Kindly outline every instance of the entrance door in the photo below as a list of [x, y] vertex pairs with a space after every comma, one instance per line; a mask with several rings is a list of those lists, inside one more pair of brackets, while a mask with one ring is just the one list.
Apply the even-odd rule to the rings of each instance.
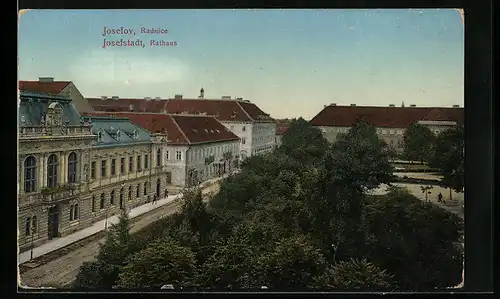
[[156, 194], [159, 200], [160, 194], [160, 179], [158, 179], [156, 185]]
[[51, 239], [59, 236], [59, 231], [58, 233], [59, 225], [59, 211], [58, 206], [53, 207], [49, 208], [48, 213], [48, 239]]

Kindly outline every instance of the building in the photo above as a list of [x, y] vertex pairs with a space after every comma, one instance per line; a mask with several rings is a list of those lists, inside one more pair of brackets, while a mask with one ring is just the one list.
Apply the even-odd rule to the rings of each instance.
[[276, 130], [275, 141], [276, 147], [279, 147], [281, 145], [282, 141], [282, 137], [284, 133], [288, 130], [288, 126], [278, 125], [277, 129]]
[[213, 116], [228, 129], [240, 138], [240, 151], [239, 155], [241, 160], [250, 155], [261, 154], [272, 151], [275, 145], [276, 122], [268, 114], [264, 112], [255, 104], [241, 98], [233, 99], [229, 96], [225, 96], [220, 99], [205, 99], [203, 87], [197, 99], [186, 99], [181, 95], [177, 95], [173, 98], [167, 99], [154, 98], [136, 99], [106, 98], [107, 97], [88, 99], [89, 102], [96, 111], [118, 111], [162, 113], [184, 115], [200, 115]]
[[362, 106], [356, 106], [354, 103], [349, 106], [339, 106], [335, 104], [328, 105], [311, 120], [311, 124], [319, 128], [328, 141], [334, 142], [340, 133], [346, 133], [359, 119], [364, 118], [377, 128], [378, 136], [386, 142], [390, 146], [397, 150], [401, 150], [403, 146], [403, 138], [405, 130], [412, 123], [417, 122], [426, 126], [437, 135], [442, 131], [458, 124], [463, 124], [464, 118], [464, 109], [456, 105], [450, 108], [438, 107], [417, 107], [413, 104], [406, 108], [403, 103], [400, 108], [393, 105], [386, 107]]
[[161, 133], [151, 134], [124, 118], [82, 118], [71, 99], [62, 96], [21, 90], [19, 108], [19, 136], [18, 209], [19, 245], [22, 251], [33, 245], [37, 246], [50, 239], [66, 235], [89, 226], [94, 222], [116, 213], [127, 206], [136, 206], [147, 202], [154, 193], [163, 194], [168, 180], [164, 167], [152, 167], [150, 160], [156, 148], [163, 147], [166, 142], [167, 136]]
[[19, 89], [26, 91], [46, 93], [60, 95], [71, 99], [79, 113], [83, 113], [92, 112], [93, 108], [89, 104], [87, 101], [76, 87], [71, 81], [54, 81], [54, 77], [40, 77], [38, 81], [19, 81]]
[[233, 133], [212, 116], [194, 115], [161, 114], [157, 113], [97, 112], [92, 115], [114, 115], [118, 117], [125, 117], [150, 132], [165, 131], [168, 136], [168, 146], [162, 148], [162, 158], [171, 174], [173, 186], [180, 188], [196, 185], [203, 181], [220, 176], [238, 168], [240, 148], [240, 139]]

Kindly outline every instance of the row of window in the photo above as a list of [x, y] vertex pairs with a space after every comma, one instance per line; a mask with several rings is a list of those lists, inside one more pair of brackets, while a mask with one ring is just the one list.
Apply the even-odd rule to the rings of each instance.
[[[125, 158], [123, 157], [120, 158], [120, 173], [125, 173], [126, 171], [131, 172], [135, 170], [133, 169], [134, 163], [134, 157], [130, 156], [128, 160], [128, 169], [126, 170]], [[108, 160], [101, 160], [100, 167], [100, 174], [101, 178], [107, 177]], [[136, 169], [135, 167], [136, 172], [142, 171], [142, 156], [138, 155], [136, 158]], [[110, 175], [112, 176], [116, 175], [116, 158], [111, 159], [110, 171]], [[91, 164], [91, 179], [96, 179], [96, 174], [97, 162], [93, 161]], [[148, 169], [150, 163], [149, 159], [150, 159], [148, 154], [144, 154], [144, 170]], [[161, 164], [161, 159], [160, 162]]]
[[[242, 126], [241, 130], [243, 131], [241, 132], [245, 132], [246, 130], [246, 126]], [[234, 132], [234, 125], [231, 125], [230, 128], [231, 131]]]
[[37, 217], [35, 216], [31, 216], [33, 217], [29, 217], [26, 219], [25, 228], [25, 235], [27, 236], [31, 236], [29, 235], [37, 233]]
[[229, 152], [235, 152], [237, 148], [237, 144], [232, 144], [230, 145], [215, 146], [208, 148], [194, 149], [190, 154], [190, 158], [194, 160], [195, 161], [200, 161], [211, 155], [218, 156], [222, 156], [224, 153]]
[[[33, 156], [28, 156], [25, 160], [23, 164], [24, 170], [24, 192], [26, 193], [35, 192], [37, 188], [37, 180], [38, 182], [37, 174], [37, 159]], [[51, 154], [47, 160], [47, 187], [52, 188], [56, 187], [58, 183], [59, 165], [59, 160], [57, 154]], [[68, 155], [67, 171], [68, 171], [67, 179], [68, 183], [75, 183], [77, 178], [77, 154], [73, 152]]]
[[253, 138], [253, 142], [263, 142], [272, 140], [275, 137], [271, 135], [267, 135], [269, 136], [261, 136], [255, 137]]

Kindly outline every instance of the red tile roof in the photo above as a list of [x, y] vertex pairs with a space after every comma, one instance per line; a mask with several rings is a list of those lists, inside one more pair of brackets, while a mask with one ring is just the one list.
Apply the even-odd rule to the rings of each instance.
[[48, 83], [41, 82], [37, 81], [19, 81], [19, 89], [34, 92], [39, 92], [55, 94], [59, 94], [67, 85], [71, 83], [71, 81], [56, 81]]
[[288, 130], [288, 126], [287, 126], [280, 125], [276, 127], [276, 131], [275, 135], [282, 135]]
[[152, 100], [130, 98], [108, 99], [110, 98], [104, 100], [100, 98], [87, 98], [89, 104], [97, 111], [102, 111], [115, 112], [119, 111], [124, 112], [130, 112], [130, 105], [132, 105], [133, 112], [142, 112], [161, 113], [167, 101], [163, 100], [151, 99]]
[[138, 125], [152, 133], [161, 132], [163, 128], [167, 132], [169, 143], [173, 145], [187, 145], [201, 143], [217, 142], [224, 141], [239, 140], [239, 137], [234, 134], [213, 117], [209, 116], [178, 115], [146, 113], [108, 112], [96, 112], [94, 113], [87, 113], [88, 116], [93, 116], [114, 115], [127, 118]]
[[234, 100], [202, 99], [179, 99], [157, 100], [133, 99], [119, 98], [121, 99], [108, 99], [104, 100], [97, 98], [88, 98], [89, 104], [97, 111], [130, 111], [131, 104], [134, 112], [142, 112], [161, 113], [165, 111], [171, 114], [203, 114], [215, 116], [218, 120], [225, 121], [275, 121], [253, 103]]
[[379, 107], [357, 106], [334, 106], [330, 105], [325, 108], [310, 121], [315, 126], [337, 126], [341, 127], [354, 125], [360, 118], [366, 118], [373, 125], [377, 127], [398, 128], [406, 128], [412, 123], [422, 120], [433, 121], [455, 121], [459, 123], [463, 123], [464, 117], [464, 108], [443, 108], [421, 107]]

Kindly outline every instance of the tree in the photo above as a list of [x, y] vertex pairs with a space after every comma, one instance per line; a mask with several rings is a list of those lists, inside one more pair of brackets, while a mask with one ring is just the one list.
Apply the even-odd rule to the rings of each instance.
[[120, 216], [117, 224], [112, 225], [110, 229], [107, 233], [105, 242], [101, 246], [95, 261], [84, 263], [80, 269], [74, 284], [78, 288], [91, 288], [110, 289], [116, 284], [121, 267], [125, 264], [126, 259], [131, 252], [133, 252], [134, 248], [130, 231], [130, 220], [127, 213], [124, 209]]
[[288, 129], [284, 134], [282, 138], [282, 143], [278, 150], [279, 151], [291, 156], [298, 161], [305, 165], [318, 163], [325, 153], [328, 148], [328, 141], [323, 136], [320, 130], [302, 118], [292, 120]]
[[431, 203], [426, 203], [409, 194], [400, 193], [396, 195], [373, 196], [366, 203], [362, 212], [360, 231], [364, 242], [358, 244], [359, 252], [357, 256], [366, 258], [393, 275], [400, 290], [428, 290], [456, 285], [460, 282], [463, 258], [463, 251], [460, 244], [463, 227], [463, 221], [457, 216]]
[[297, 235], [280, 240], [272, 250], [261, 255], [257, 260], [257, 266], [259, 270], [260, 280], [261, 284], [277, 290], [302, 290], [316, 286], [317, 277], [323, 274], [328, 265], [320, 250], [313, 245], [304, 235]]
[[427, 161], [431, 158], [432, 154], [432, 147], [435, 137], [433, 133], [429, 128], [418, 123], [414, 122], [407, 128], [404, 134], [403, 141], [404, 139], [404, 154], [409, 161], [415, 161], [417, 160], [422, 162]]
[[378, 266], [370, 262], [365, 258], [360, 259], [350, 259], [347, 261], [342, 261], [336, 264], [328, 270], [322, 279], [324, 288], [332, 289], [336, 291], [361, 291], [365, 292], [386, 291], [396, 291], [396, 285], [394, 279], [394, 275], [388, 274], [385, 270], [381, 270]]
[[463, 192], [465, 186], [464, 175], [464, 155], [465, 149], [464, 130], [463, 126], [457, 126], [453, 128], [442, 132], [437, 138], [434, 144], [433, 154], [430, 165], [434, 168], [440, 169], [443, 176], [442, 181], [449, 189], [449, 193], [450, 201], [452, 198], [452, 190], [459, 192]]
[[159, 290], [162, 285], [169, 284], [173, 284], [182, 287], [192, 287], [193, 280], [196, 275], [195, 259], [194, 255], [189, 248], [182, 247], [176, 241], [169, 238], [164, 238], [154, 241], [151, 245], [132, 256], [123, 268], [119, 276], [119, 287], [124, 288], [142, 288], [155, 289]]
[[325, 180], [337, 186], [347, 186], [361, 192], [376, 188], [382, 183], [389, 183], [393, 181], [392, 167], [389, 163], [385, 142], [378, 138], [375, 128], [362, 118], [344, 135], [340, 135], [337, 141], [333, 144], [323, 160], [323, 164], [327, 173]]

